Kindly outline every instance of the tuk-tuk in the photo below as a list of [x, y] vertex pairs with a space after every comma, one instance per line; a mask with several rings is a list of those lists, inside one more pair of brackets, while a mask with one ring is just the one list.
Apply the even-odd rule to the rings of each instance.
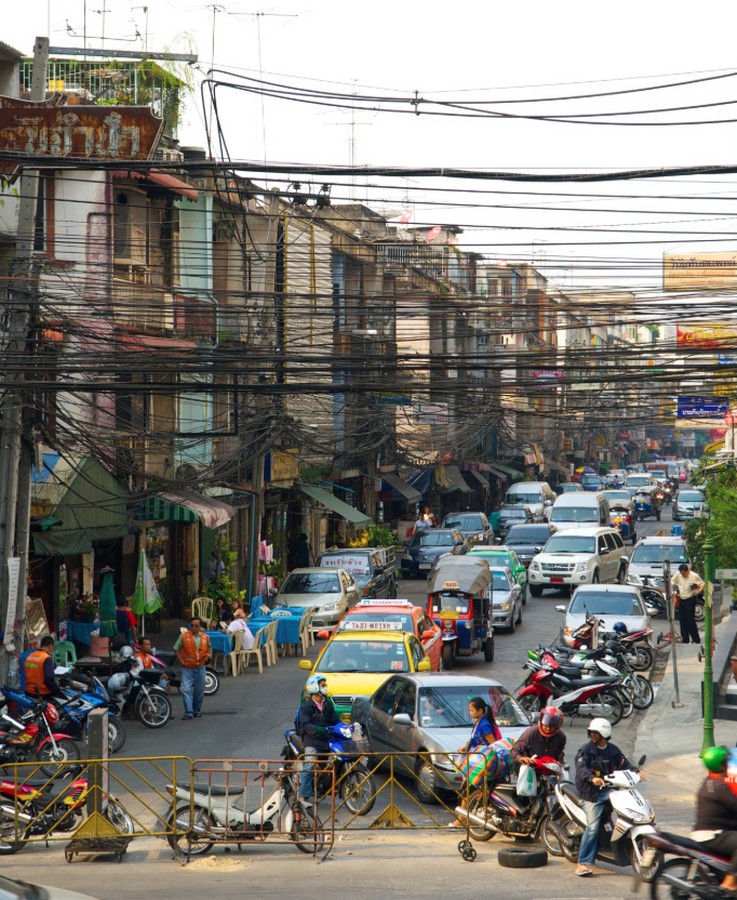
[[633, 497], [634, 509], [633, 515], [635, 519], [643, 520], [648, 517], [653, 516], [659, 521], [661, 518], [661, 504], [654, 490], [638, 489]]
[[610, 527], [617, 529], [620, 533], [623, 541], [631, 540], [633, 546], [636, 542], [636, 528], [634, 516], [634, 505], [632, 510], [618, 506], [612, 506], [610, 509]]
[[492, 624], [490, 590], [493, 577], [486, 561], [472, 559], [468, 557], [452, 557], [447, 560], [439, 560], [436, 568], [428, 578], [428, 614], [440, 627], [443, 641], [442, 662], [444, 670], [451, 670], [455, 658], [483, 651], [485, 660], [490, 663], [494, 657], [494, 638]]

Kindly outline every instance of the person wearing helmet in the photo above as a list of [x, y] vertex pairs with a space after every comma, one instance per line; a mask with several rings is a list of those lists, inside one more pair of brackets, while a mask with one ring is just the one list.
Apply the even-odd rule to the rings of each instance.
[[606, 786], [605, 776], [617, 770], [636, 770], [616, 745], [610, 742], [612, 727], [608, 720], [599, 717], [591, 720], [587, 730], [589, 741], [579, 749], [576, 755], [576, 776], [575, 781], [587, 819], [587, 826], [582, 837], [579, 850], [578, 863], [575, 874], [579, 876], [590, 876], [594, 874], [592, 867], [596, 857], [600, 822], [607, 809], [609, 792]]
[[691, 839], [699, 842], [708, 851], [731, 858], [730, 869], [719, 886], [724, 890], [737, 891], [737, 787], [726, 779], [730, 752], [726, 746], [710, 747], [703, 751], [701, 757], [709, 773], [697, 793], [696, 823], [690, 835]]
[[696, 598], [704, 591], [704, 582], [698, 574], [690, 570], [690, 566], [686, 562], [679, 564], [678, 571], [671, 580], [672, 590], [677, 603], [681, 636], [681, 643], [686, 644], [691, 643], [700, 644], [700, 639], [695, 617]]
[[550, 756], [560, 763], [564, 763], [564, 752], [567, 741], [566, 735], [562, 731], [564, 716], [558, 707], [545, 707], [541, 712], [536, 725], [531, 726], [524, 731], [515, 742], [510, 753], [511, 758], [517, 765], [530, 764], [533, 757]]
[[298, 732], [304, 743], [305, 761], [298, 792], [299, 798], [306, 803], [314, 797], [315, 789], [313, 773], [315, 760], [329, 752], [327, 728], [332, 725], [338, 724], [340, 720], [331, 700], [327, 696], [327, 682], [325, 676], [313, 673], [307, 680], [305, 687], [307, 697], [301, 705], [298, 714]]

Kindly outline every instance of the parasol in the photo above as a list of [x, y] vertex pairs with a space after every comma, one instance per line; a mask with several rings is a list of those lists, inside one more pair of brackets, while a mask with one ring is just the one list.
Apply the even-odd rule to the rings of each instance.
[[595, 474], [595, 470], [588, 466], [582, 466], [575, 469], [575, 472], [579, 474]]

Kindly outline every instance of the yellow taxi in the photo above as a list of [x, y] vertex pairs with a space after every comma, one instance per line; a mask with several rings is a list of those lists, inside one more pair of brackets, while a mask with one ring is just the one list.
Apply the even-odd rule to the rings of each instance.
[[[400, 622], [403, 630], [416, 636], [422, 645], [430, 661], [432, 671], [439, 671], [443, 644], [441, 628], [427, 615], [425, 608], [412, 604], [408, 599], [364, 599], [349, 610], [337, 624], [333, 633], [345, 630], [359, 630], [369, 628], [375, 630], [395, 629], [395, 623]], [[317, 632], [318, 637], [326, 640], [331, 636], [328, 629]], [[362, 622], [372, 623], [364, 626]]]
[[404, 631], [401, 622], [371, 622], [356, 620], [354, 629], [347, 624], [330, 639], [323, 649], [314, 665], [308, 660], [302, 659], [299, 664], [300, 668], [311, 670], [311, 674], [324, 675], [327, 681], [329, 695], [338, 713], [344, 721], [350, 721], [351, 710], [356, 697], [369, 697], [391, 676], [398, 673], [430, 672], [431, 664], [421, 644], [415, 635]]

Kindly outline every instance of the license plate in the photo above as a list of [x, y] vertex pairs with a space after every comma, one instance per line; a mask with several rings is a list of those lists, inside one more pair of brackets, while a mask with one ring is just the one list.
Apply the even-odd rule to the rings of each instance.
[[351, 713], [342, 713], [341, 716], [341, 721], [344, 723], [350, 724], [351, 722]]
[[421, 570], [428, 570], [431, 568], [431, 564], [425, 563], [422, 563], [418, 564], [418, 569]]
[[564, 579], [561, 577], [551, 577], [550, 581], [552, 582], [550, 583], [563, 583]]

